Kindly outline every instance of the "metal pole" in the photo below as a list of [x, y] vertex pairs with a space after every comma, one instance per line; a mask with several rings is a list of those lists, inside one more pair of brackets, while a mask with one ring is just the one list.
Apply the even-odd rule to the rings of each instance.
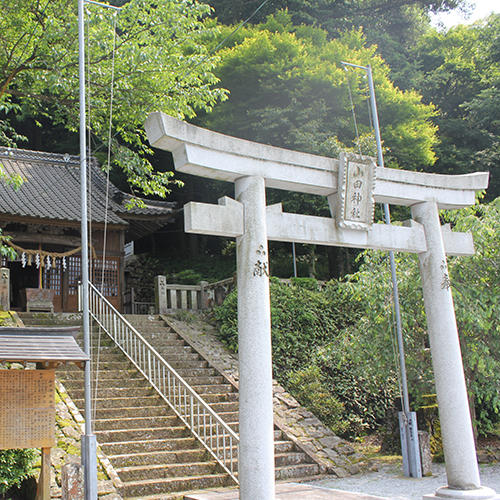
[[[401, 441], [402, 446], [403, 466], [405, 470], [405, 474], [411, 477], [422, 477], [420, 455], [418, 441], [418, 432], [415, 413], [410, 411], [409, 399], [407, 383], [407, 378], [402, 330], [399, 296], [394, 252], [390, 250], [389, 255], [393, 292], [394, 306], [401, 378], [402, 404], [403, 413], [400, 417]], [[373, 79], [371, 66], [362, 66], [345, 62], [341, 62], [341, 64], [361, 69], [365, 71], [367, 75], [370, 95], [370, 102], [373, 119], [377, 151], [378, 163], [380, 167], [384, 168], [384, 163], [380, 131]], [[385, 202], [383, 205], [385, 224], [391, 224], [389, 205]]]
[[[393, 288], [394, 304], [396, 322], [397, 338], [399, 350], [399, 358], [401, 374], [401, 381], [403, 397], [403, 410], [406, 415], [410, 412], [409, 398], [408, 394], [406, 369], [404, 351], [404, 344], [403, 340], [401, 319], [397, 278], [394, 251], [389, 251], [391, 275]], [[384, 163], [379, 124], [372, 73], [371, 66], [367, 65], [367, 73], [370, 95], [370, 100], [374, 126], [377, 149], [378, 161], [380, 167], [384, 167]], [[391, 224], [389, 204], [383, 203], [385, 224]]]
[[[403, 463], [405, 474], [411, 477], [422, 477], [420, 454], [418, 442], [418, 430], [416, 420], [416, 414], [410, 410], [404, 349], [404, 342], [402, 332], [400, 305], [394, 252], [390, 250], [389, 255], [393, 292], [394, 310], [396, 322], [396, 328], [400, 365], [403, 414], [400, 417], [400, 422]], [[370, 100], [374, 126], [377, 149], [378, 161], [380, 167], [384, 167], [384, 163], [380, 131], [373, 79], [371, 66], [369, 64], [366, 68], [370, 94]], [[383, 203], [385, 224], [391, 224], [389, 204]], [[405, 464], [405, 454], [407, 459]]]
[[296, 279], [297, 275], [297, 268], [296, 257], [296, 253], [295, 242], [292, 242], [292, 248], [293, 262], [293, 266], [294, 276]]
[[[89, 301], [88, 288], [89, 277], [88, 272], [88, 226], [87, 203], [87, 182], [86, 131], [85, 100], [85, 65], [84, 42], [84, 0], [78, 0], [78, 30], [79, 52], [79, 75], [80, 135], [80, 168], [81, 190], [81, 245], [82, 295], [82, 312], [83, 320], [84, 352], [90, 357]], [[85, 363], [84, 384], [85, 410], [85, 433], [82, 437], [82, 459], [84, 470], [85, 500], [97, 500], [97, 472], [96, 449], [96, 439], [92, 432], [91, 411], [91, 359]]]

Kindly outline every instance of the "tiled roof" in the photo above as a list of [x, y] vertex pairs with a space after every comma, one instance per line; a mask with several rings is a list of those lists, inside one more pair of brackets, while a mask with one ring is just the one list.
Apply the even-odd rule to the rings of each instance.
[[[80, 192], [80, 172], [79, 157], [74, 156], [0, 147], [0, 164], [6, 174], [19, 174], [26, 180], [17, 191], [0, 181], [0, 214], [5, 214], [63, 221], [81, 221]], [[126, 202], [132, 197], [110, 184], [108, 211], [108, 224], [129, 225], [127, 220], [142, 217], [149, 219], [166, 219], [172, 214], [174, 203], [143, 200], [146, 208], [137, 208], [127, 209]], [[94, 161], [90, 167], [89, 214], [93, 222], [105, 222], [106, 176]]]

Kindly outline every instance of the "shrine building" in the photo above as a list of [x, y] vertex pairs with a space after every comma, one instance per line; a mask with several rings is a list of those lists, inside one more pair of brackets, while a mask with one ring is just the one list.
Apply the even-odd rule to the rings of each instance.
[[[25, 180], [18, 190], [4, 183], [0, 182], [0, 226], [4, 236], [12, 237], [7, 243], [18, 253], [15, 260], [2, 259], [2, 266], [10, 268], [10, 305], [13, 310], [29, 310], [31, 297], [43, 295], [45, 302], [51, 302], [53, 312], [74, 312], [78, 310], [78, 284], [81, 279], [81, 251], [80, 164], [78, 156], [74, 156], [0, 147], [0, 166], [6, 175], [19, 175]], [[173, 220], [175, 203], [142, 199], [144, 206], [126, 206], [133, 197], [107, 182], [106, 176], [94, 159], [89, 167], [88, 194], [89, 237], [90, 278], [103, 292], [107, 299], [118, 309], [122, 310], [124, 287], [124, 254], [125, 244], [146, 236]], [[107, 214], [106, 209], [107, 186], [109, 187]]]

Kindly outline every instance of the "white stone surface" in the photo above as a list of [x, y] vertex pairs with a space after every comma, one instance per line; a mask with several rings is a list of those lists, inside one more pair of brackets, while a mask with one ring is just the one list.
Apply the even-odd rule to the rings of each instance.
[[[400, 251], [415, 253], [423, 252], [427, 249], [423, 227], [414, 221], [405, 226], [374, 224], [369, 231], [337, 228], [333, 218], [302, 215], [283, 212], [281, 204], [267, 206], [266, 213], [268, 240], [286, 242], [311, 243], [320, 245]], [[226, 197], [218, 201], [220, 205], [192, 202], [185, 205], [185, 230], [189, 233], [236, 237], [243, 233], [243, 206], [237, 202]], [[443, 231], [446, 253], [450, 255], [474, 255], [474, 248], [471, 233], [456, 233], [451, 231], [448, 226], [444, 226]]]
[[480, 480], [464, 375], [460, 347], [449, 278], [437, 204], [430, 202], [412, 206], [412, 214], [415, 220], [424, 226], [428, 250], [419, 256], [422, 284], [433, 365], [448, 483], [448, 487], [459, 490], [472, 490], [480, 488]]
[[245, 230], [243, 235], [237, 238], [238, 333], [239, 371], [239, 430], [240, 438], [239, 461], [240, 500], [275, 500], [274, 471], [273, 399], [272, 382], [272, 366], [268, 252], [265, 207], [265, 187], [263, 177], [245, 177], [237, 180], [235, 186], [237, 201], [243, 204], [245, 213]]
[[243, 205], [240, 203], [228, 197], [224, 197], [218, 200], [218, 205], [191, 202], [184, 205], [184, 209], [185, 231], [189, 233], [207, 234], [228, 237], [236, 237], [243, 234]]
[[[234, 182], [241, 176], [256, 175], [264, 177], [267, 187], [310, 193], [328, 196], [336, 192], [339, 161], [335, 159], [293, 151], [231, 137], [191, 125], [162, 113], [151, 113], [144, 124], [151, 146], [172, 151], [177, 170], [195, 175]], [[376, 167], [375, 201], [409, 206], [422, 201], [436, 201], [440, 208], [460, 208], [474, 203], [476, 191], [487, 188], [489, 173], [479, 173], [460, 175], [447, 175], [416, 172]]]

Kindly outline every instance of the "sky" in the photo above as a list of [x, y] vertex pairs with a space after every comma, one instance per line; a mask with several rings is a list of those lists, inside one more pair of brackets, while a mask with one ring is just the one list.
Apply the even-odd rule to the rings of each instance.
[[482, 18], [486, 17], [493, 12], [500, 13], [500, 0], [470, 0], [471, 4], [475, 5], [472, 15], [466, 19], [462, 13], [458, 12], [453, 12], [446, 14], [440, 14], [436, 16], [432, 16], [432, 23], [435, 27], [441, 24], [446, 28], [459, 24], [468, 24]]

